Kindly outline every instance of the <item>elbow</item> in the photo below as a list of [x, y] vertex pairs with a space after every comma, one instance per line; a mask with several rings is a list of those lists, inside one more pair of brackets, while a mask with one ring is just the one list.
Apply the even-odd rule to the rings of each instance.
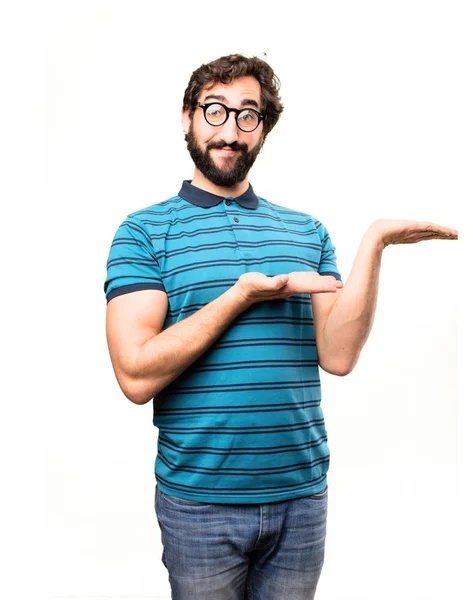
[[129, 360], [127, 361], [123, 360], [119, 361], [117, 357], [112, 357], [112, 365], [115, 377], [121, 390], [125, 397], [133, 403], [138, 405], [142, 405], [147, 403], [160, 393], [163, 387], [162, 383], [162, 379], [160, 375], [154, 375], [154, 377], [146, 376], [137, 371], [135, 364]]
[[342, 377], [345, 376], [349, 375], [354, 369], [356, 365], [357, 361], [357, 360], [353, 361], [353, 362], [340, 365], [339, 366], [335, 374]]
[[130, 400], [133, 404], [139, 405], [143, 405], [150, 401], [152, 397], [145, 396], [137, 394], [131, 393], [125, 393], [125, 395], [129, 401]]
[[319, 363], [319, 366], [326, 372], [336, 376], [343, 377], [347, 375], [353, 371], [355, 364], [351, 364], [338, 362], [332, 363]]
[[345, 367], [338, 370], [335, 374], [338, 376], [342, 377], [346, 376], [351, 373], [354, 367], [355, 366], [350, 366], [352, 367]]
[[335, 367], [337, 368], [323, 369], [326, 371], [331, 374], [341, 377], [343, 377], [349, 374], [352, 370], [352, 369], [343, 368]]
[[122, 391], [128, 400], [137, 405], [143, 405], [147, 403], [155, 397], [159, 390], [151, 390], [149, 385], [146, 382], [134, 380], [129, 380], [125, 382], [119, 382]]

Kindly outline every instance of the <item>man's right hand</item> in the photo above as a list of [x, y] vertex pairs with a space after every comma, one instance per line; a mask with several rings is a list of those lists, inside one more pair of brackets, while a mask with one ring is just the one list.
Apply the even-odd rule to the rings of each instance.
[[327, 275], [321, 275], [315, 271], [303, 272], [293, 272], [270, 277], [258, 272], [248, 272], [240, 276], [235, 286], [236, 289], [239, 293], [250, 305], [261, 301], [268, 300], [283, 299], [291, 296], [297, 293], [317, 293], [334, 292], [343, 287], [343, 283], [333, 276]]

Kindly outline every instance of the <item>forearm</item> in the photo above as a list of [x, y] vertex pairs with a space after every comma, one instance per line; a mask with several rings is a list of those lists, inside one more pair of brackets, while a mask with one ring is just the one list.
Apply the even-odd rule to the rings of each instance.
[[382, 253], [384, 245], [377, 234], [370, 227], [364, 235], [348, 279], [339, 293], [339, 297], [330, 312], [323, 331], [323, 340], [326, 356], [331, 357], [333, 363], [338, 365], [342, 372], [347, 373], [353, 369], [358, 360], [362, 349], [370, 333], [374, 320], [377, 302]]
[[217, 298], [190, 316], [176, 323], [153, 337], [142, 346], [136, 358], [133, 381], [133, 401], [138, 404], [146, 403], [182, 373], [204, 353], [221, 335], [228, 328], [238, 315], [251, 305], [238, 291], [235, 285]]

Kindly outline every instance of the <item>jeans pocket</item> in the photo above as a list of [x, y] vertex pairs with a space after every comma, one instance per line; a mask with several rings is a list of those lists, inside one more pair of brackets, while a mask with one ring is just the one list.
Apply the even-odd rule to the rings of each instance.
[[165, 493], [161, 491], [162, 497], [171, 504], [185, 506], [201, 506], [205, 505], [205, 503], [192, 500], [189, 500], [176, 497]]
[[318, 492], [309, 496], [309, 498], [318, 499], [326, 497], [328, 494], [328, 484], [322, 492]]

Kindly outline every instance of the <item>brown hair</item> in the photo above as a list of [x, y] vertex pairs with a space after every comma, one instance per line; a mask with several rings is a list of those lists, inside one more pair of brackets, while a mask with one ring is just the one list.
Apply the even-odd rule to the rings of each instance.
[[190, 110], [190, 117], [192, 118], [200, 94], [203, 89], [209, 89], [218, 83], [229, 84], [237, 77], [252, 76], [256, 78], [261, 85], [262, 107], [262, 112], [265, 116], [263, 123], [263, 140], [277, 122], [284, 108], [279, 95], [280, 81], [267, 62], [256, 57], [246, 57], [240, 54], [233, 54], [221, 57], [207, 64], [203, 64], [193, 72], [183, 97], [183, 110]]

